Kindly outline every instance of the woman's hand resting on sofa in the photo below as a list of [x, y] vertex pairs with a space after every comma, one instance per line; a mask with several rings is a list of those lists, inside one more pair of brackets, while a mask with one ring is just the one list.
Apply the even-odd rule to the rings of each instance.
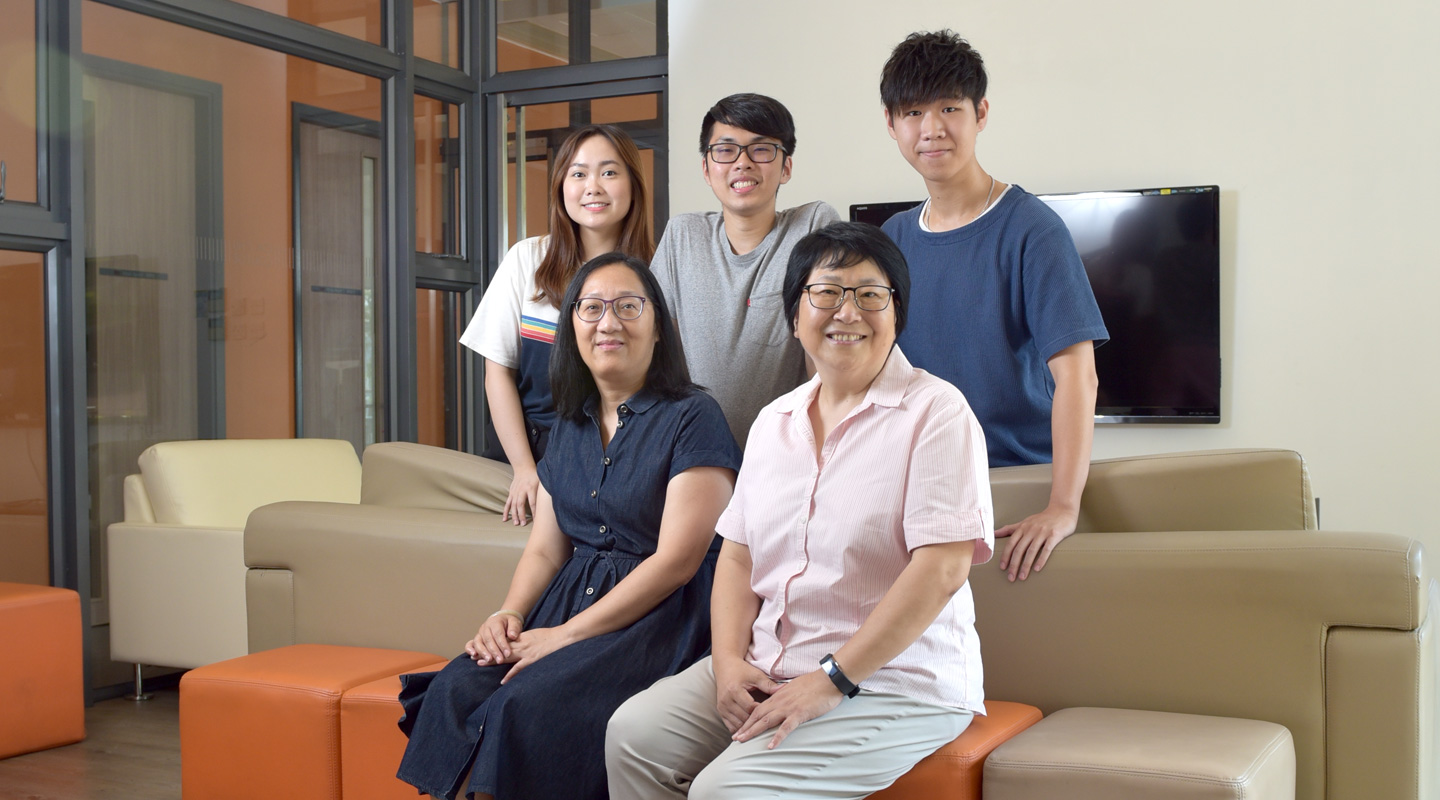
[[516, 467], [502, 513], [502, 520], [510, 521], [517, 526], [524, 525], [533, 519], [537, 501], [539, 482], [537, 471], [533, 464], [527, 467]]

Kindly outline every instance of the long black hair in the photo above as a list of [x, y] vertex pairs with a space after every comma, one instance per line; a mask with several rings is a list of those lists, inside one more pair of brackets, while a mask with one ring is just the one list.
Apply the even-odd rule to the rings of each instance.
[[691, 380], [677, 330], [661, 288], [646, 264], [638, 258], [617, 251], [598, 256], [584, 264], [570, 281], [563, 298], [549, 365], [550, 384], [557, 415], [579, 422], [584, 421], [584, 405], [598, 390], [591, 372], [581, 357], [576, 339], [573, 310], [588, 276], [599, 269], [617, 264], [626, 266], [639, 277], [649, 306], [654, 312], [657, 342], [645, 382], [645, 389], [666, 399], [679, 399], [701, 388]]

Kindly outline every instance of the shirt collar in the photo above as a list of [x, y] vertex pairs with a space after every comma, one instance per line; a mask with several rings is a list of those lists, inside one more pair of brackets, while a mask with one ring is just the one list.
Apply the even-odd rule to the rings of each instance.
[[[872, 382], [857, 410], [871, 404], [886, 407], [897, 407], [901, 404], [915, 370], [898, 346], [894, 344], [885, 364]], [[821, 383], [818, 372], [809, 381], [778, 400], [776, 406], [777, 411], [791, 414], [808, 408], [815, 397]]]
[[[647, 388], [643, 387], [621, 405], [636, 413], [643, 413], [647, 411], [657, 403], [660, 397]], [[592, 418], [597, 416], [599, 404], [598, 393], [593, 393], [587, 398], [583, 408], [584, 413]]]

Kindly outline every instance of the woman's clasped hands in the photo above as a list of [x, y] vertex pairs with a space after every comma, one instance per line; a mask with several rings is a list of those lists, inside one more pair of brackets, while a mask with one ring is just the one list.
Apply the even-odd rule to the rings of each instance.
[[464, 645], [466, 653], [480, 666], [507, 664], [514, 665], [500, 681], [504, 684], [529, 665], [572, 642], [562, 627], [540, 628], [525, 631], [522, 617], [515, 611], [503, 610], [494, 613], [482, 624], [475, 637]]
[[[779, 684], [742, 659], [714, 659], [714, 665], [717, 689], [717, 709], [735, 741], [743, 742], [776, 728], [775, 734], [767, 744], [767, 749], [773, 749], [803, 722], [822, 716], [839, 705], [843, 697], [826, 675], [818, 670], [801, 676], [785, 684]], [[754, 698], [752, 691], [769, 696], [762, 701]]]

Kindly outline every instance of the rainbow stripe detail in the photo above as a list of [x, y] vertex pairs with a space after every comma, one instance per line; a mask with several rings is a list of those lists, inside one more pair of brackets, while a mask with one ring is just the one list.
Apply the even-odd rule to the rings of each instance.
[[520, 334], [522, 338], [553, 344], [556, 331], [556, 323], [533, 317], [522, 315], [520, 329]]

